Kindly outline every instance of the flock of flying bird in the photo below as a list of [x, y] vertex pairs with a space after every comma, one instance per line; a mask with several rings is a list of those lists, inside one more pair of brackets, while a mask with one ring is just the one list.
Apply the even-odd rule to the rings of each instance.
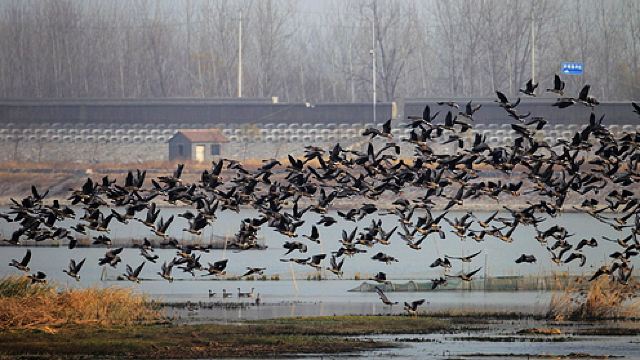
[[[285, 255], [308, 252], [308, 243], [334, 244], [337, 248], [330, 253], [328, 270], [338, 277], [342, 276], [345, 257], [370, 256], [373, 261], [390, 264], [400, 260], [382, 250], [395, 236], [410, 249], [420, 251], [422, 242], [430, 236], [447, 237], [441, 225], [445, 222], [452, 226], [451, 236], [483, 242], [489, 237], [511, 244], [514, 231], [521, 227], [534, 227], [538, 244], [547, 248], [551, 260], [558, 265], [578, 260], [582, 267], [586, 261], [586, 248], [596, 247], [599, 241], [595, 238], [572, 241], [568, 230], [558, 225], [543, 228], [544, 222], [559, 215], [569, 194], [578, 194], [585, 199], [577, 209], [619, 232], [630, 230], [628, 235], [602, 240], [616, 242], [620, 248], [592, 275], [591, 280], [606, 274], [621, 284], [628, 284], [633, 268], [631, 258], [639, 254], [640, 202], [634, 191], [636, 182], [640, 181], [640, 132], [613, 135], [593, 113], [583, 129], [575, 133], [571, 141], [560, 139], [550, 145], [535, 134], [546, 125], [545, 119], [518, 112], [519, 98], [513, 102], [497, 90], [497, 102], [515, 121], [511, 126], [518, 136], [512, 145], [491, 147], [483, 136], [472, 133], [474, 114], [482, 107], [471, 102], [462, 107], [454, 102], [437, 103], [440, 111], [433, 113], [428, 105], [421, 116], [409, 116], [405, 126], [411, 129], [407, 142], [414, 152], [401, 156], [400, 145], [394, 141], [390, 119], [380, 128], [367, 128], [362, 136], [371, 136], [364, 151], [344, 148], [338, 143], [331, 150], [307, 145], [303, 159], [288, 156], [288, 163], [266, 159], [258, 169], [247, 169], [238, 161], [222, 158], [202, 173], [198, 182], [188, 183], [182, 180], [183, 163], [171, 174], [146, 182], [146, 171], [130, 171], [122, 184], [106, 176], [97, 182], [89, 177], [80, 189], [71, 189], [70, 204], [64, 205], [55, 200], [48, 204], [43, 193], [32, 187], [32, 194], [19, 201], [14, 200], [9, 213], [0, 215], [6, 221], [20, 224], [7, 242], [19, 246], [24, 239], [39, 241], [53, 239], [68, 242], [69, 249], [76, 247], [78, 235], [93, 236], [93, 244], [108, 247], [97, 265], [117, 268], [123, 248], [111, 248], [108, 224], [139, 222], [177, 251], [176, 258], [162, 264], [158, 275], [169, 282], [173, 281], [172, 269], [177, 268], [194, 276], [198, 272], [217, 277], [225, 275], [228, 259], [221, 259], [203, 266], [200, 259], [210, 248], [181, 242], [167, 234], [175, 217], [163, 218], [154, 200], [191, 208], [180, 215], [190, 223], [183, 231], [198, 235], [215, 221], [218, 213], [248, 207], [257, 209], [257, 216], [244, 219], [228, 247], [244, 250], [258, 247], [258, 233], [264, 225], [284, 235]], [[451, 210], [464, 210], [464, 201], [485, 198], [497, 200], [525, 195], [529, 198], [520, 209], [505, 208], [484, 219], [469, 212], [453, 220], [447, 216]], [[342, 230], [342, 239], [324, 239], [319, 229], [337, 223], [336, 216], [355, 223], [375, 214], [396, 216], [398, 220], [388, 225], [378, 218], [362, 229]], [[468, 281], [481, 269], [449, 275], [452, 262], [471, 263], [480, 252], [465, 256], [446, 256], [435, 259], [429, 267], [444, 269], [444, 276], [432, 280], [432, 287], [446, 286], [449, 276]], [[554, 106], [564, 108], [578, 104], [593, 107], [599, 105], [586, 84], [576, 98], [564, 97], [565, 83], [556, 74], [553, 88], [547, 90], [560, 96]], [[137, 246], [144, 261], [134, 269], [128, 264], [122, 278], [138, 283], [146, 261], [154, 263], [158, 260], [150, 241]], [[304, 257], [284, 257], [280, 260], [322, 270], [325, 253]], [[312, 226], [310, 235], [297, 233], [306, 212], [320, 213], [320, 220]], [[347, 211], [329, 212], [334, 200], [362, 199], [363, 203]], [[77, 280], [85, 262], [72, 259], [64, 273]], [[28, 250], [22, 261], [14, 260], [9, 264], [28, 274], [32, 251]], [[395, 198], [391, 210], [378, 209], [373, 202], [384, 195]], [[458, 149], [452, 153], [437, 153], [433, 145], [457, 143]], [[534, 97], [538, 85], [530, 81], [519, 92]], [[262, 275], [266, 267], [248, 267], [243, 276]], [[538, 261], [533, 254], [522, 254], [515, 263], [532, 263]], [[504, 174], [499, 181], [482, 176], [483, 169]], [[405, 310], [413, 315], [422, 303], [423, 299], [405, 305]], [[46, 282], [46, 274], [39, 271], [29, 275], [33, 282]], [[372, 280], [387, 284], [386, 274], [379, 271]], [[393, 305], [380, 288], [376, 289], [385, 305]], [[63, 220], [76, 221], [75, 225], [67, 228], [58, 223]], [[444, 207], [437, 217], [431, 210], [438, 204]], [[640, 115], [640, 105], [632, 103], [633, 111]], [[74, 208], [85, 212], [78, 221]], [[408, 199], [405, 194], [422, 194]], [[379, 249], [363, 256], [375, 246]], [[374, 137], [385, 140], [373, 143]]]

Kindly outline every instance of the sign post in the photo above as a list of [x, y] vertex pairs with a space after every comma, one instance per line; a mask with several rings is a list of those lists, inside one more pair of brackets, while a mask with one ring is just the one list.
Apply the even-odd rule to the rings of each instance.
[[583, 75], [584, 64], [581, 62], [562, 62], [561, 66], [561, 70], [562, 74], [569, 75]]

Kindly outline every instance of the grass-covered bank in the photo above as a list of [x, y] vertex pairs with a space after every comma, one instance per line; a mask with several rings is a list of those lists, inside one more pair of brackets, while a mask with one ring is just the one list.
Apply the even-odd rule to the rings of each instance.
[[547, 317], [556, 320], [593, 320], [616, 319], [640, 319], [640, 284], [634, 279], [624, 286], [605, 277], [590, 282], [579, 280], [572, 286], [567, 287], [564, 291], [554, 295], [549, 306]]
[[386, 343], [343, 338], [347, 335], [358, 335], [388, 333], [427, 333], [447, 328], [446, 322], [426, 317], [391, 316], [387, 317], [336, 317], [294, 318], [229, 324], [179, 325], [169, 322], [158, 304], [150, 301], [144, 296], [135, 294], [129, 289], [111, 288], [100, 289], [96, 288], [76, 289], [60, 288], [54, 284], [32, 284], [26, 277], [12, 276], [0, 280], [0, 358], [29, 357], [52, 358], [73, 357], [190, 358], [237, 357], [262, 357], [274, 355], [305, 353], [341, 353], [390, 346]]
[[344, 339], [344, 335], [357, 335], [387, 333], [426, 333], [443, 330], [448, 327], [447, 322], [427, 317], [385, 316], [348, 316], [340, 317], [294, 318], [230, 324], [180, 325], [141, 325], [121, 327], [72, 326], [58, 329], [54, 334], [31, 329], [0, 332], [0, 357], [35, 357], [48, 358], [71, 357], [116, 357], [124, 356], [132, 358], [206, 358], [231, 357], [266, 357], [276, 355], [307, 353], [343, 353], [392, 346], [387, 343], [350, 338]]
[[28, 277], [10, 276], [0, 280], [0, 331], [16, 329], [39, 329], [53, 332], [56, 328], [75, 325], [112, 326], [120, 326], [136, 324], [146, 324], [164, 321], [164, 316], [158, 305], [153, 302], [143, 295], [135, 294], [131, 289], [121, 288], [92, 288], [78, 289], [60, 288], [55, 284], [32, 284]]

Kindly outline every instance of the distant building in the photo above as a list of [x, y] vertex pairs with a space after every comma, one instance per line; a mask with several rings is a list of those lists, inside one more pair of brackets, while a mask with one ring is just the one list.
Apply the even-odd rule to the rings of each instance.
[[209, 161], [219, 157], [224, 153], [223, 144], [230, 142], [221, 132], [219, 129], [198, 129], [196, 130], [180, 130], [172, 137], [168, 140], [169, 144], [169, 160], [192, 160], [200, 162]]

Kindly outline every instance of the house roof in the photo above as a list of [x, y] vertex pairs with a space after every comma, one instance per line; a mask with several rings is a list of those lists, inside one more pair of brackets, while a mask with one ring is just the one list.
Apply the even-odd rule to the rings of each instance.
[[219, 129], [199, 129], [193, 130], [179, 130], [176, 134], [181, 134], [192, 142], [223, 143], [229, 142], [229, 140], [223, 135]]

